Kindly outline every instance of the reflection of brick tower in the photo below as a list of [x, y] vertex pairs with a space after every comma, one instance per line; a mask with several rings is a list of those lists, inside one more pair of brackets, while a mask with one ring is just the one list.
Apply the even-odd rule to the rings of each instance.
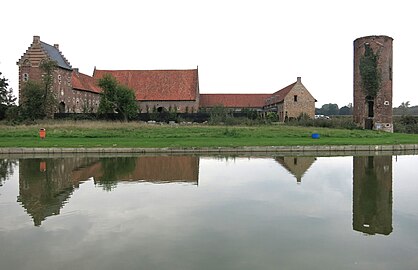
[[354, 122], [365, 129], [384, 130], [384, 131], [393, 132], [392, 110], [392, 65], [393, 51], [392, 47], [393, 39], [387, 36], [367, 36], [359, 38], [354, 41], [354, 103], [353, 112]]
[[353, 157], [353, 229], [368, 234], [378, 234], [389, 235], [392, 231], [392, 156], [371, 156], [367, 157]]

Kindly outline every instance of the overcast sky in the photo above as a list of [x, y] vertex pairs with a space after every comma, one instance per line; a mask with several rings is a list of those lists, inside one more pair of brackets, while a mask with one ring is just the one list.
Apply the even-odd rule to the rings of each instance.
[[17, 93], [18, 69], [16, 63], [32, 42], [33, 35], [39, 35], [43, 41], [52, 45], [58, 43], [62, 52], [74, 68], [78, 67], [82, 73], [91, 75], [95, 66], [99, 69], [191, 69], [199, 67], [200, 93], [272, 93], [296, 81], [297, 76], [302, 77], [302, 82], [317, 100], [316, 108], [326, 103], [336, 103], [341, 107], [353, 101], [353, 42], [356, 38], [369, 35], [387, 35], [394, 38], [393, 80], [394, 106], [399, 106], [402, 101], [410, 101], [412, 105], [418, 105], [418, 97], [415, 80], [417, 72], [418, 54], [417, 16], [414, 1], [362, 0], [340, 1], [322, 0], [278, 1], [236, 1], [228, 0], [216, 1], [182, 0], [96, 1], [8, 0], [1, 4], [2, 12], [0, 19], [1, 32], [0, 53], [0, 70]]

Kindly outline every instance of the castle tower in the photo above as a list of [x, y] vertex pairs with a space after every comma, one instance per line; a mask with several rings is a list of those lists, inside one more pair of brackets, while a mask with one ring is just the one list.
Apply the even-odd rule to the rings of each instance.
[[53, 73], [53, 79], [52, 90], [59, 102], [60, 101], [64, 101], [64, 96], [72, 91], [71, 79], [72, 73], [72, 68], [69, 62], [63, 55], [59, 49], [59, 44], [50, 45], [41, 41], [39, 36], [33, 36], [33, 41], [26, 51], [17, 62], [19, 69], [19, 102], [22, 103], [22, 91], [24, 84], [30, 80], [38, 83], [42, 82], [42, 78], [44, 71], [40, 68], [42, 61], [51, 60], [56, 63], [56, 67]]
[[354, 122], [365, 129], [382, 130], [389, 132], [393, 132], [392, 108], [392, 78], [393, 38], [386, 36], [366, 36], [354, 40], [354, 101], [353, 114]]

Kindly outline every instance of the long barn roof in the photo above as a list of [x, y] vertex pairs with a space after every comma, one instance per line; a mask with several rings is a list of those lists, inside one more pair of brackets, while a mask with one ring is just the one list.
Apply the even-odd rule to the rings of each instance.
[[105, 74], [109, 74], [115, 77], [118, 82], [134, 90], [135, 94], [137, 100], [154, 100], [163, 101], [174, 100], [183, 101], [196, 100], [198, 93], [198, 69], [192, 69], [190, 70], [95, 70], [93, 76], [96, 80], [102, 78]]

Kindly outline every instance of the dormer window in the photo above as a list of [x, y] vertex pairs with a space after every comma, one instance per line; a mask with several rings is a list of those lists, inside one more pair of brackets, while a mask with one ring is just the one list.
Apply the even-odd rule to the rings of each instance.
[[27, 82], [29, 79], [29, 74], [27, 73], [23, 73], [22, 78], [24, 82]]

